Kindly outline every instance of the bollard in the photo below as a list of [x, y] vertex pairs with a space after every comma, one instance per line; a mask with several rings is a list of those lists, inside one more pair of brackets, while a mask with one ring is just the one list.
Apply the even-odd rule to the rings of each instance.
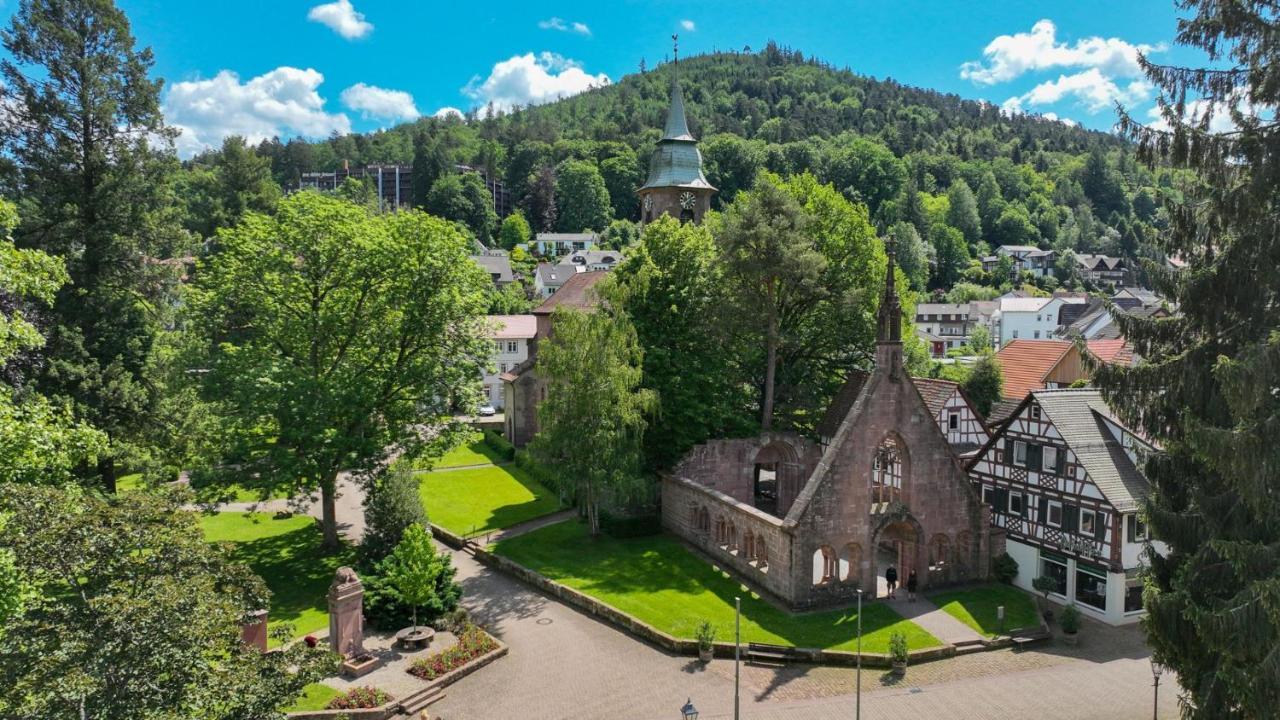
[[999, 623], [999, 633], [1004, 635], [1005, 611], [1005, 606], [997, 606], [997, 616]]

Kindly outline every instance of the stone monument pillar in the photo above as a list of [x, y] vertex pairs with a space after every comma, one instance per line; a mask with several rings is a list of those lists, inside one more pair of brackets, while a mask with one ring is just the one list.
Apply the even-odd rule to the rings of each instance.
[[268, 614], [267, 610], [258, 610], [250, 614], [241, 625], [241, 640], [244, 645], [255, 648], [262, 652], [266, 652], [268, 647], [268, 634], [267, 630]]
[[341, 567], [337, 571], [328, 593], [329, 621], [329, 644], [333, 651], [348, 659], [358, 657], [364, 654], [363, 641], [363, 617], [362, 613], [363, 585], [353, 569], [349, 567]]

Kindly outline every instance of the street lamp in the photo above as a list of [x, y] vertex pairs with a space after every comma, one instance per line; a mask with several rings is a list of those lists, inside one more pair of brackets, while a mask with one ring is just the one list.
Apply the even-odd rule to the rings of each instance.
[[688, 699], [681, 709], [683, 720], [697, 720], [698, 714], [699, 714], [694, 705], [692, 704], [691, 699]]
[[855, 716], [856, 720], [860, 720], [861, 680], [861, 665], [862, 603], [863, 591], [860, 586], [857, 590], [857, 624], [856, 677], [855, 681], [856, 685], [856, 701]]
[[1158, 716], [1158, 693], [1161, 676], [1164, 670], [1164, 666], [1157, 661], [1153, 657], [1150, 662], [1153, 678], [1153, 720], [1157, 720]]

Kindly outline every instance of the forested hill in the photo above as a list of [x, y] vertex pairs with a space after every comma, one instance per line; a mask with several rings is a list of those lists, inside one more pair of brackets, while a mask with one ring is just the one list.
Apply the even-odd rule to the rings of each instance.
[[[1156, 177], [1136, 164], [1122, 141], [1114, 136], [1032, 116], [1007, 116], [991, 104], [861, 76], [770, 44], [763, 52], [721, 53], [682, 59], [678, 66], [692, 131], [699, 138], [708, 178], [720, 190], [713, 205], [722, 208], [764, 168], [785, 175], [809, 171], [853, 200], [865, 203], [881, 232], [906, 221], [915, 231], [921, 268], [935, 267], [915, 284], [951, 288], [980, 256], [999, 244], [1027, 244], [1085, 253], [1154, 257], [1147, 240], [1158, 225]], [[471, 166], [503, 181], [534, 230], [605, 230], [612, 221], [638, 219], [637, 187], [645, 180], [649, 155], [664, 123], [675, 64], [668, 62], [610, 85], [545, 105], [501, 113], [482, 108], [465, 120], [427, 118], [383, 132], [335, 137], [317, 143], [266, 141], [257, 150], [270, 159], [276, 181], [289, 185], [301, 171], [336, 169], [344, 162], [414, 164], [414, 204], [464, 223], [486, 242], [496, 237], [497, 218], [486, 217], [476, 176], [457, 177], [456, 165]], [[949, 227], [963, 235], [963, 244], [944, 230]]]

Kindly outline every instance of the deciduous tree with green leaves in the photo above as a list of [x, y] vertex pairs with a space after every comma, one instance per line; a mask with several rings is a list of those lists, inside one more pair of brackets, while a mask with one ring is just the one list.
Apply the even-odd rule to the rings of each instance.
[[582, 160], [567, 160], [556, 169], [556, 181], [555, 202], [559, 210], [557, 226], [561, 232], [576, 233], [586, 231], [603, 231], [610, 223], [613, 212], [609, 194], [600, 172], [593, 163]]
[[284, 720], [280, 709], [295, 700], [307, 684], [336, 671], [335, 655], [300, 643], [278, 652], [264, 654], [241, 643], [240, 624], [250, 613], [268, 606], [267, 586], [245, 566], [230, 562], [222, 549], [205, 541], [195, 514], [183, 510], [181, 495], [135, 492], [112, 496], [70, 488], [0, 485], [0, 551], [11, 551], [18, 573], [30, 587], [20, 611], [6, 622], [0, 643], [0, 716], [16, 718], [93, 718], [103, 720], [164, 720], [177, 717], [223, 720]]
[[531, 228], [521, 212], [517, 211], [507, 216], [502, 222], [499, 233], [499, 246], [507, 251], [511, 251], [518, 245], [530, 242], [533, 237]]
[[641, 386], [643, 354], [634, 329], [626, 315], [603, 308], [590, 312], [560, 308], [552, 314], [553, 333], [538, 350], [538, 373], [548, 386], [546, 396], [537, 407], [540, 430], [530, 445], [530, 452], [540, 461], [556, 468], [559, 476], [575, 486], [575, 493], [593, 537], [600, 533], [600, 508], [612, 504], [622, 505], [636, 498], [646, 484], [641, 474], [641, 451], [647, 415], [657, 407], [654, 392]]
[[236, 463], [225, 472], [253, 478], [253, 485], [321, 491], [325, 545], [338, 545], [334, 506], [337, 477], [344, 470], [369, 471], [381, 465], [390, 453], [422, 443], [422, 426], [432, 427], [429, 451], [446, 448], [460, 429], [452, 413], [475, 405], [479, 367], [488, 360], [491, 344], [482, 338], [481, 321], [489, 279], [469, 258], [471, 241], [448, 222], [414, 211], [377, 215], [339, 199], [305, 191], [284, 199], [274, 217], [249, 213], [240, 225], [218, 234], [223, 250], [202, 266], [189, 300], [191, 326], [205, 339], [204, 352], [193, 359], [207, 399], [224, 422]]

